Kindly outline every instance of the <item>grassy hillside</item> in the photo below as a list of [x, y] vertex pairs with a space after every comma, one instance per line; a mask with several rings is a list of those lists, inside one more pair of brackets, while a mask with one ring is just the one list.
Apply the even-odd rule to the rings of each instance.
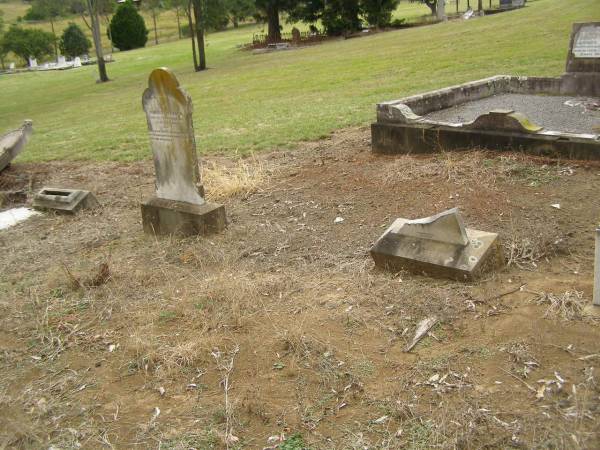
[[563, 0], [535, 0], [524, 9], [468, 21], [459, 21], [407, 30], [394, 31], [357, 39], [336, 41], [301, 50], [258, 55], [238, 50], [237, 45], [247, 41], [256, 25], [209, 35], [207, 45], [209, 71], [195, 74], [191, 67], [189, 41], [178, 41], [139, 50], [115, 54], [116, 62], [107, 66], [112, 83], [96, 85], [96, 69], [92, 67], [62, 72], [30, 73], [0, 77], [0, 130], [16, 127], [26, 118], [33, 118], [36, 134], [20, 160], [85, 159], [135, 160], [149, 157], [145, 120], [141, 105], [141, 97], [149, 73], [154, 67], [167, 66], [173, 69], [194, 100], [197, 141], [200, 151], [244, 152], [293, 145], [300, 140], [315, 139], [341, 127], [366, 124], [373, 120], [375, 103], [426, 90], [502, 73], [537, 75], [559, 75], [563, 70], [572, 22], [597, 19], [600, 12], [598, 0], [571, 0], [567, 9]]

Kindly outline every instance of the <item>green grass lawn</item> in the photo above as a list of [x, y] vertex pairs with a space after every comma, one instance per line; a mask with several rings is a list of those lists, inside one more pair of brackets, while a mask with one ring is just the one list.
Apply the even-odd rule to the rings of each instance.
[[150, 70], [161, 65], [172, 68], [194, 100], [197, 142], [200, 152], [246, 153], [252, 151], [292, 146], [299, 141], [319, 138], [341, 127], [367, 124], [375, 118], [375, 103], [427, 90], [498, 74], [553, 76], [563, 72], [572, 22], [598, 19], [600, 12], [599, 0], [571, 0], [565, 8], [565, 0], [535, 0], [523, 9], [482, 18], [377, 34], [359, 39], [333, 41], [306, 49], [258, 55], [239, 50], [236, 46], [249, 40], [257, 25], [209, 35], [207, 53], [210, 70], [200, 73], [192, 72], [190, 45], [187, 39], [114, 55], [117, 62], [107, 65], [111, 83], [96, 84], [96, 67], [60, 72], [30, 73], [0, 77], [0, 131], [16, 127], [26, 118], [32, 118], [36, 132], [20, 161], [40, 161], [57, 159], [134, 160], [150, 157], [145, 119], [140, 103]]

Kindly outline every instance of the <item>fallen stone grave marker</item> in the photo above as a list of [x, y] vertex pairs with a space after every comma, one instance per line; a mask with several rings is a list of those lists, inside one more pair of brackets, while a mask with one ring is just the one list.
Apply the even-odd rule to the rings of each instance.
[[204, 198], [204, 190], [201, 184], [192, 119], [193, 106], [191, 98], [180, 85], [174, 74], [167, 68], [154, 69], [150, 76], [148, 86], [143, 95], [143, 107], [146, 115], [156, 175], [156, 196], [141, 205], [144, 232], [152, 234], [172, 234], [189, 235], [204, 234], [222, 231], [226, 225], [225, 209], [222, 205], [207, 203]]
[[74, 214], [80, 210], [85, 209], [91, 209], [100, 205], [94, 195], [90, 192], [85, 190], [80, 190], [57, 188], [51, 188], [45, 187], [34, 196], [33, 206], [35, 210], [50, 211], [55, 211], [68, 214]]
[[501, 267], [504, 262], [498, 234], [465, 228], [458, 209], [454, 208], [436, 215], [421, 219], [412, 220], [401, 218], [396, 219], [378, 240], [370, 251], [376, 265], [382, 269], [394, 271], [406, 270], [413, 273], [467, 281], [475, 279], [485, 272]]

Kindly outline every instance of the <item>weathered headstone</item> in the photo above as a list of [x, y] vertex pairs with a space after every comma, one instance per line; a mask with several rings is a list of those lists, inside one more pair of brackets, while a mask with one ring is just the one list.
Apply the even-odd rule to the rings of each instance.
[[33, 57], [29, 58], [29, 67], [32, 68], [37, 68], [38, 66], [36, 58], [31, 58]]
[[414, 273], [463, 280], [472, 280], [478, 278], [484, 272], [503, 265], [504, 261], [497, 234], [465, 228], [458, 211], [454, 208], [428, 218], [412, 220], [399, 218], [395, 220], [374, 245], [370, 252], [377, 266], [392, 271], [406, 270]]
[[0, 172], [6, 168], [10, 163], [24, 148], [33, 132], [32, 121], [26, 120], [23, 125], [23, 126], [18, 129], [9, 132], [0, 137]]
[[226, 224], [225, 210], [222, 205], [207, 203], [204, 198], [204, 191], [201, 184], [192, 119], [192, 99], [180, 86], [175, 76], [168, 68], [158, 68], [151, 73], [148, 86], [143, 95], [143, 107], [146, 115], [156, 174], [156, 196], [142, 204], [142, 215], [144, 231], [153, 234], [181, 234], [185, 235], [204, 234], [223, 230]]
[[590, 22], [586, 23], [574, 23], [571, 35], [569, 50], [566, 66], [566, 73], [562, 76], [563, 92], [568, 93], [596, 96], [600, 95], [600, 22]]
[[91, 192], [84, 190], [80, 190], [57, 188], [51, 188], [45, 187], [34, 196], [33, 208], [37, 210], [51, 210], [67, 214], [74, 214], [82, 209], [90, 209], [99, 206], [99, 204], [95, 197]]
[[66, 59], [64, 55], [59, 55], [57, 59], [57, 66], [59, 66], [61, 67], [66, 65]]
[[9, 65], [9, 70], [14, 71], [16, 67], [15, 63], [13, 62], [12, 61]]
[[81, 58], [79, 57], [75, 57], [73, 61], [73, 67], [77, 68], [82, 66]]

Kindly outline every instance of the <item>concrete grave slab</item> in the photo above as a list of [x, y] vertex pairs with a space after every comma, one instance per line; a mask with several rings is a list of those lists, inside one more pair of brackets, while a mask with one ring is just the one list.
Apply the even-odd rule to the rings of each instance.
[[406, 270], [413, 273], [465, 281], [475, 280], [486, 272], [505, 265], [498, 234], [465, 228], [458, 210], [454, 208], [431, 217], [413, 220], [401, 218], [395, 220], [374, 245], [370, 252], [376, 266], [386, 270], [395, 271]]
[[36, 210], [49, 211], [54, 211], [67, 214], [74, 214], [80, 210], [85, 209], [90, 209], [100, 206], [94, 195], [90, 191], [45, 187], [34, 196], [33, 206]]
[[1, 136], [0, 137], [0, 172], [6, 168], [16, 156], [22, 152], [26, 145], [33, 131], [32, 125], [32, 121], [26, 120], [23, 125], [23, 126], [16, 130], [11, 131]]
[[192, 118], [193, 107], [191, 98], [180, 85], [174, 74], [168, 68], [158, 68], [150, 74], [148, 86], [143, 95], [142, 103], [146, 115], [156, 175], [156, 196], [141, 205], [144, 232], [156, 234], [203, 234], [220, 231], [225, 227], [226, 222], [225, 211], [223, 205], [207, 205], [204, 198], [204, 190], [201, 183]]
[[[477, 147], [501, 151], [514, 150], [546, 157], [591, 160], [600, 160], [600, 110], [595, 105], [600, 104], [600, 21], [573, 25], [566, 73], [561, 78], [523, 77], [502, 75], [377, 104], [377, 120], [371, 127], [373, 151], [379, 153], [428, 153], [442, 150], [463, 150]], [[575, 104], [591, 106], [588, 108], [571, 107]]]

